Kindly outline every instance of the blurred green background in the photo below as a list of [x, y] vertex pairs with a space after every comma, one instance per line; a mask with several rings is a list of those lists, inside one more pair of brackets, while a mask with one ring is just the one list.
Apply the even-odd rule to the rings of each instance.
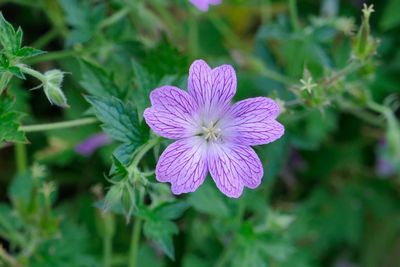
[[[20, 123], [27, 125], [77, 119], [94, 113], [82, 95], [114, 96], [134, 107], [140, 117], [145, 107], [149, 105], [148, 93], [159, 85], [172, 84], [186, 89], [187, 70], [194, 59], [203, 58], [213, 67], [225, 63], [234, 65], [238, 76], [237, 100], [255, 96], [267, 96], [278, 100], [283, 110], [279, 120], [286, 126], [285, 136], [277, 142], [255, 148], [265, 167], [264, 183], [255, 190], [247, 190], [240, 200], [228, 199], [217, 190], [210, 178], [197, 192], [177, 197], [171, 196], [168, 186], [156, 183], [153, 176], [148, 177], [151, 187], [143, 187], [144, 209], [135, 209], [129, 220], [114, 208], [104, 214], [99, 208], [111, 185], [106, 177], [113, 162], [111, 155], [119, 142], [108, 143], [89, 156], [78, 155], [76, 148], [82, 141], [102, 131], [97, 124], [59, 130], [27, 133], [28, 144], [20, 146], [20, 157], [26, 152], [27, 163], [21, 166], [14, 143], [0, 143], [0, 243], [0, 266], [62, 267], [67, 266], [129, 266], [132, 222], [142, 215], [145, 223], [139, 249], [137, 267], [175, 266], [192, 267], [224, 266], [253, 267], [273, 266], [400, 267], [400, 129], [398, 119], [400, 72], [400, 1], [322, 0], [277, 1], [269, 0], [225, 0], [205, 13], [200, 12], [185, 0], [0, 0], [0, 10], [7, 21], [24, 31], [23, 44], [48, 52], [23, 62], [42, 72], [56, 68], [66, 72], [63, 89], [68, 99], [69, 110], [51, 106], [41, 90], [28, 90], [38, 85], [38, 81], [30, 77], [25, 80], [13, 79], [5, 92], [15, 98], [14, 110], [24, 113]], [[168, 142], [164, 142], [140, 165], [145, 169], [154, 170], [155, 158]], [[361, 28], [363, 3], [374, 4], [374, 12]], [[367, 25], [366, 52], [360, 52], [360, 35]], [[316, 85], [308, 91], [307, 79]]]

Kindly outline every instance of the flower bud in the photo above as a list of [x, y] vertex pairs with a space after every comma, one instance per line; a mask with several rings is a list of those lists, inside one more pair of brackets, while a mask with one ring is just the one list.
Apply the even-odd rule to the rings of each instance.
[[362, 23], [355, 39], [354, 46], [353, 48], [356, 56], [361, 59], [366, 59], [366, 58], [374, 53], [377, 46], [377, 41], [373, 38], [370, 35], [370, 28], [369, 19], [372, 13], [374, 12], [373, 5], [367, 6], [365, 3], [362, 11], [363, 15], [362, 19]]
[[45, 81], [43, 82], [43, 86], [44, 92], [50, 103], [59, 106], [59, 107], [68, 108], [67, 100], [62, 90], [61, 91], [62, 80], [63, 82], [64, 73], [59, 70], [54, 69], [56, 70], [51, 70], [44, 73]]

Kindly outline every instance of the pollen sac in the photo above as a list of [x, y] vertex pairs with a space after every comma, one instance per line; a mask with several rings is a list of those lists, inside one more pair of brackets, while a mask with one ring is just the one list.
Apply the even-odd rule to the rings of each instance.
[[56, 105], [63, 108], [68, 108], [67, 100], [61, 88], [62, 83], [64, 75], [64, 73], [59, 70], [51, 70], [44, 73], [45, 79], [44, 83], [43, 81], [43, 86], [44, 92], [46, 96], [51, 104]]

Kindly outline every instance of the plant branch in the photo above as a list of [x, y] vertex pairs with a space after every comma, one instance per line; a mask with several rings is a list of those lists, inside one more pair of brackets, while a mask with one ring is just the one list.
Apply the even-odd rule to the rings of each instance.
[[61, 129], [68, 128], [76, 127], [86, 125], [97, 123], [99, 121], [95, 118], [88, 117], [90, 118], [85, 118], [68, 121], [62, 122], [51, 123], [32, 125], [22, 126], [18, 129], [25, 132], [33, 132], [44, 131]]
[[0, 245], [0, 258], [2, 259], [12, 267], [24, 267], [20, 264], [19, 264], [15, 258], [6, 252], [2, 245]]
[[129, 257], [129, 267], [136, 267], [137, 265], [137, 257], [139, 245], [141, 231], [142, 225], [142, 219], [138, 217], [136, 217], [133, 228], [131, 239]]

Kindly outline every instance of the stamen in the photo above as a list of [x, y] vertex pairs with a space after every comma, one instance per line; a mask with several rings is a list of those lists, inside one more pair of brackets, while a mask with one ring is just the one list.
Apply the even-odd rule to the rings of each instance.
[[208, 125], [209, 126], [202, 126], [203, 136], [207, 141], [217, 141], [220, 137], [221, 130], [218, 128], [216, 126], [212, 120]]

